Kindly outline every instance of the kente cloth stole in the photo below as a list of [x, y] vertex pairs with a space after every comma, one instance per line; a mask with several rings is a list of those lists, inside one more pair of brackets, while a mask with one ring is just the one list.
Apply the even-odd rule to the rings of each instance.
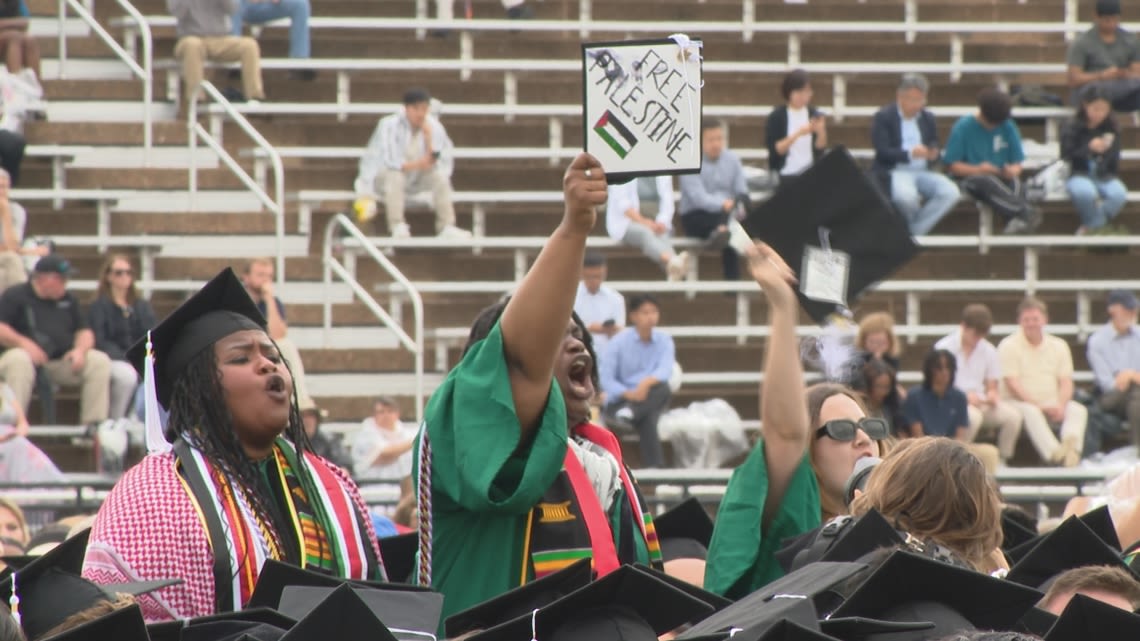
[[[573, 449], [568, 446], [562, 471], [540, 501], [528, 514], [520, 585], [527, 582], [529, 569], [533, 568], [535, 579], [540, 578], [564, 568], [583, 558], [592, 558], [594, 568], [599, 577], [616, 570], [620, 565], [637, 561], [623, 544], [624, 555], [616, 549], [609, 518], [594, 490], [591, 482]], [[607, 450], [618, 461], [624, 492], [630, 514], [638, 527], [630, 529], [630, 535], [640, 536], [646, 545], [652, 565], [660, 566], [661, 552], [655, 529], [638, 490], [623, 463], [618, 439], [607, 429], [587, 423], [572, 429], [574, 435], [581, 436]]]

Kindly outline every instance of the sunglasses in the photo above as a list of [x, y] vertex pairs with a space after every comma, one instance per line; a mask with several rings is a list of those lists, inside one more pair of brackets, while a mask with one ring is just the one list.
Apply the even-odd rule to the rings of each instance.
[[840, 419], [829, 421], [821, 426], [816, 432], [817, 439], [827, 436], [834, 440], [842, 442], [849, 442], [854, 440], [858, 429], [862, 429], [870, 439], [877, 441], [887, 438], [889, 434], [889, 423], [884, 419], [872, 417], [868, 417], [857, 421], [846, 419]]

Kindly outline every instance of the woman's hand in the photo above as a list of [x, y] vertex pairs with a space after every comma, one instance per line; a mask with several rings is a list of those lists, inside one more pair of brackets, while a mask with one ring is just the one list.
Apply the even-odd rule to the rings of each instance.
[[796, 300], [793, 287], [797, 280], [793, 271], [774, 249], [762, 242], [758, 242], [746, 251], [750, 271], [752, 276], [760, 286], [771, 303], [776, 306], [794, 304]]
[[563, 225], [571, 230], [587, 235], [594, 226], [596, 219], [596, 208], [606, 203], [607, 189], [605, 174], [599, 161], [591, 155], [583, 152], [577, 156], [565, 173], [563, 181], [565, 206]]

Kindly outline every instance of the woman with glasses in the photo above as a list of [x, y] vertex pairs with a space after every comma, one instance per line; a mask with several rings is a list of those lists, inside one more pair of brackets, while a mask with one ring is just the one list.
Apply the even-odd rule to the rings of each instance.
[[708, 555], [704, 589], [733, 598], [741, 598], [784, 574], [774, 555], [784, 539], [810, 532], [827, 519], [849, 512], [844, 500], [844, 487], [860, 458], [883, 455], [881, 441], [890, 435], [888, 421], [869, 417], [855, 392], [838, 384], [821, 384], [806, 388], [795, 329], [798, 318], [798, 302], [792, 287], [795, 277], [783, 260], [769, 248], [760, 245], [749, 254], [751, 273], [763, 290], [769, 306], [770, 335], [767, 344], [760, 404], [762, 438], [746, 461], [733, 474], [720, 507]]
[[149, 302], [139, 297], [135, 284], [133, 270], [129, 258], [121, 254], [111, 254], [105, 262], [101, 270], [97, 296], [88, 311], [89, 325], [95, 335], [96, 349], [104, 352], [112, 359], [110, 399], [110, 419], [126, 418], [138, 385], [138, 378], [134, 368], [126, 359], [126, 350], [156, 325], [156, 317]]

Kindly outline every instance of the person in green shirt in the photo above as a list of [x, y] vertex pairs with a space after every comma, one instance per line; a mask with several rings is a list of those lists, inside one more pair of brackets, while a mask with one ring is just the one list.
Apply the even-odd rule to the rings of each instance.
[[880, 455], [879, 445], [862, 428], [869, 419], [857, 394], [842, 385], [822, 384], [806, 388], [795, 329], [798, 317], [798, 302], [792, 287], [794, 274], [772, 249], [759, 244], [748, 256], [751, 273], [766, 294], [769, 310], [770, 333], [766, 346], [766, 358], [760, 402], [762, 438], [743, 464], [734, 471], [719, 509], [707, 559], [704, 589], [732, 598], [742, 597], [784, 575], [774, 555], [784, 540], [818, 528], [824, 520], [847, 512], [843, 489], [859, 458]]
[[589, 332], [572, 311], [587, 238], [595, 222], [595, 207], [605, 203], [607, 183], [599, 162], [583, 153], [573, 161], [564, 178], [565, 214], [512, 298], [481, 313], [473, 325], [463, 357], [429, 401], [417, 449], [415, 475], [422, 518], [417, 583], [427, 583], [444, 595], [443, 618], [588, 557], [601, 576], [626, 563], [659, 563], [660, 555], [655, 533], [633, 481], [622, 462], [619, 442], [609, 431], [588, 422], [597, 376]]

